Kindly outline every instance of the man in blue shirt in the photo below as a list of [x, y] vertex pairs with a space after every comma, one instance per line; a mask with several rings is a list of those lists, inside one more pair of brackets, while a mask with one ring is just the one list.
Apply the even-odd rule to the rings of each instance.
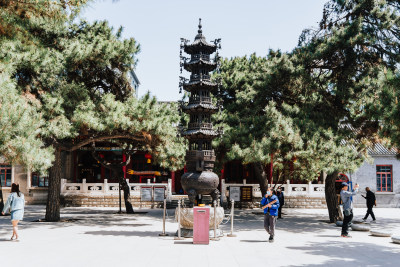
[[354, 191], [348, 191], [348, 184], [344, 182], [342, 184], [342, 188], [340, 194], [343, 205], [343, 210], [344, 216], [341, 235], [343, 237], [351, 237], [348, 233], [348, 229], [351, 222], [353, 218], [353, 209], [352, 196], [357, 194], [359, 185], [357, 183], [354, 187]]
[[264, 227], [268, 234], [270, 234], [269, 241], [269, 242], [273, 242], [274, 240], [274, 234], [277, 216], [278, 215], [279, 201], [277, 196], [273, 195], [273, 191], [272, 188], [268, 188], [268, 189], [265, 195], [261, 201], [261, 206], [264, 211]]

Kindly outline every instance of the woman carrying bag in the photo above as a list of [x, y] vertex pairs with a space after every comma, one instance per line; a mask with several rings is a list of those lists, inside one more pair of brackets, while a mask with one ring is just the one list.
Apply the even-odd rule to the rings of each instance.
[[19, 186], [20, 185], [13, 183], [11, 187], [11, 193], [8, 198], [3, 209], [2, 214], [4, 215], [10, 208], [11, 212], [11, 220], [13, 228], [13, 233], [11, 239], [12, 240], [18, 240], [18, 222], [23, 219], [25, 201], [24, 196], [19, 190]]

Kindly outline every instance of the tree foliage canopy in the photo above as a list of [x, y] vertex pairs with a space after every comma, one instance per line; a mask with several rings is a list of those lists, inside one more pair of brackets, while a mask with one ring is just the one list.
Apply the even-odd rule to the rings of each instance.
[[[378, 134], [382, 123], [382, 108], [377, 101], [383, 92], [389, 92], [387, 70], [395, 70], [399, 61], [400, 7], [398, 1], [363, 0], [330, 0], [325, 6], [319, 27], [305, 30], [299, 38], [299, 45], [289, 52], [272, 51], [265, 57], [251, 56], [226, 59], [222, 62], [221, 73], [225, 111], [224, 117], [226, 133], [219, 145], [219, 150], [223, 153], [227, 153], [229, 159], [239, 158], [247, 162], [258, 162], [264, 165], [270, 161], [270, 155], [274, 155], [275, 168], [283, 168], [286, 161], [295, 161], [301, 176], [311, 179], [316, 177], [317, 170], [323, 170], [329, 173], [335, 170], [344, 171], [354, 170], [363, 160], [366, 155], [366, 148], [374, 142], [381, 140]], [[389, 96], [385, 99], [397, 101], [395, 97]], [[397, 129], [390, 126], [394, 136]], [[396, 113], [394, 110], [391, 116], [393, 122]]]
[[[52, 158], [50, 153], [53, 148], [72, 150], [78, 148], [75, 138], [82, 134], [95, 142], [99, 138], [118, 139], [119, 143], [125, 147], [144, 149], [154, 154], [155, 162], [159, 162], [162, 166], [174, 169], [182, 167], [184, 155], [184, 141], [177, 137], [176, 126], [179, 120], [175, 105], [160, 104], [153, 98], [147, 95], [141, 99], [136, 99], [127, 73], [136, 65], [136, 55], [140, 49], [135, 39], [121, 39], [122, 27], [116, 31], [105, 21], [87, 22], [74, 20], [80, 9], [87, 1], [4, 1], [1, 11], [0, 38], [0, 70], [5, 80], [15, 91], [15, 102], [7, 101], [17, 109], [22, 101], [28, 102], [26, 114], [33, 114], [31, 118], [38, 118], [39, 122], [32, 121], [18, 122], [28, 126], [34, 124], [34, 128], [20, 133], [22, 137], [35, 130], [35, 150], [41, 149], [43, 153], [30, 167], [43, 170], [49, 167]], [[29, 158], [27, 156], [9, 158], [13, 160]], [[3, 150], [0, 154], [9, 155]]]

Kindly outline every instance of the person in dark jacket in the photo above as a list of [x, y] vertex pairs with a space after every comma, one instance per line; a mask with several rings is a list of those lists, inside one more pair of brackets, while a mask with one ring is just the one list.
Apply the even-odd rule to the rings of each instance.
[[281, 214], [282, 216], [282, 208], [284, 204], [284, 194], [281, 187], [278, 187], [277, 194], [277, 195], [279, 202], [278, 215], [278, 219], [282, 219]]
[[279, 201], [277, 196], [273, 194], [273, 192], [272, 188], [268, 188], [268, 189], [265, 195], [261, 201], [261, 207], [264, 211], [264, 227], [267, 232], [270, 236], [269, 238], [269, 242], [274, 242], [275, 228], [279, 205]]
[[376, 201], [375, 194], [371, 191], [369, 187], [366, 187], [366, 196], [362, 195], [362, 197], [366, 199], [367, 209], [367, 213], [363, 219], [365, 222], [369, 215], [371, 215], [373, 222], [376, 222], [376, 219], [372, 209], [375, 204], [376, 207]]

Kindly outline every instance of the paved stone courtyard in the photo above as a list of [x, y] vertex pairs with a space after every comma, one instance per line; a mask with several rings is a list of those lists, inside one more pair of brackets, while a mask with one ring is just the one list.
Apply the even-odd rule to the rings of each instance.
[[[1, 266], [157, 266], [305, 266], [399, 266], [400, 258], [400, 245], [392, 243], [390, 238], [374, 237], [365, 232], [351, 232], [354, 238], [344, 239], [340, 237], [340, 228], [327, 223], [327, 210], [286, 209], [284, 219], [278, 221], [275, 243], [267, 243], [268, 236], [263, 229], [262, 215], [253, 214], [253, 210], [237, 210], [235, 223], [236, 237], [224, 237], [219, 241], [211, 241], [210, 245], [191, 245], [191, 238], [176, 242], [173, 237], [178, 225], [173, 220], [173, 210], [168, 210], [169, 215], [166, 227], [169, 237], [159, 237], [162, 227], [162, 210], [147, 210], [147, 214], [124, 215], [115, 214], [116, 208], [62, 208], [62, 218], [79, 219], [73, 222], [51, 223], [31, 222], [44, 217], [44, 206], [27, 206], [25, 213], [25, 219], [20, 226], [20, 242], [8, 241], [11, 231], [9, 217], [0, 217], [0, 246]], [[382, 209], [374, 209], [379, 222], [372, 227], [390, 229], [400, 236], [400, 209]], [[355, 209], [355, 218], [359, 219], [364, 215], [365, 209]], [[220, 227], [227, 233], [229, 229], [229, 223]]]

